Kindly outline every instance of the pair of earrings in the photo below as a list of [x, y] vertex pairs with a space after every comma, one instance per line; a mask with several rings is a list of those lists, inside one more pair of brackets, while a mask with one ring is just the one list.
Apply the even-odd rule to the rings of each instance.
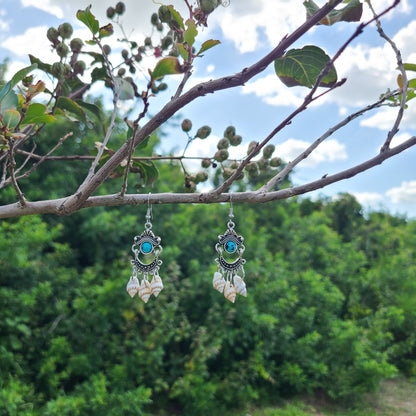
[[[132, 298], [136, 293], [146, 304], [152, 294], [157, 297], [163, 288], [163, 283], [159, 275], [159, 270], [162, 263], [158, 256], [162, 253], [161, 238], [157, 236], [151, 231], [152, 225], [150, 221], [152, 212], [149, 193], [145, 227], [144, 233], [134, 237], [134, 242], [132, 248], [134, 257], [131, 261], [133, 271], [126, 289]], [[231, 196], [230, 198], [230, 208], [229, 219], [226, 232], [222, 235], [217, 236], [219, 241], [214, 245], [219, 257], [214, 260], [217, 264], [217, 270], [214, 274], [213, 283], [213, 287], [221, 293], [224, 293], [225, 298], [234, 303], [237, 294], [247, 297], [247, 292], [244, 280], [245, 274], [243, 266], [247, 261], [241, 257], [246, 249], [243, 243], [244, 238], [236, 233], [234, 229], [235, 223], [231, 220], [234, 219]], [[141, 275], [141, 281], [139, 281], [139, 275]]]

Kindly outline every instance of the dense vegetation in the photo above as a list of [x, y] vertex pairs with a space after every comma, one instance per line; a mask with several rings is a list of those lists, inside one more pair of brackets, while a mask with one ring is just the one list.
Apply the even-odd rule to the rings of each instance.
[[[303, 392], [322, 392], [330, 398], [352, 404], [362, 393], [375, 389], [381, 380], [401, 372], [416, 376], [416, 223], [381, 212], [363, 215], [361, 207], [351, 195], [343, 194], [336, 200], [288, 200], [259, 205], [234, 204], [236, 230], [245, 237], [247, 298], [239, 297], [233, 305], [212, 288], [216, 237], [225, 231], [228, 212], [228, 205], [154, 206], [153, 231], [162, 237], [163, 246], [161, 275], [166, 288], [146, 305], [138, 298], [131, 299], [124, 289], [131, 272], [130, 262], [133, 237], [143, 231], [145, 207], [97, 208], [81, 211], [69, 217], [25, 217], [1, 222], [0, 238], [0, 415], [218, 415], [251, 402], [265, 403]], [[58, 170], [52, 161], [42, 165], [34, 175], [43, 188], [59, 197], [71, 191], [86, 165]], [[159, 164], [160, 178], [154, 189], [143, 188], [141, 192], [183, 189], [181, 177], [171, 173], [177, 168], [170, 163]], [[67, 125], [54, 123], [39, 142], [48, 147], [48, 137], [57, 137]], [[93, 128], [83, 139], [70, 142], [74, 152], [95, 138]], [[42, 198], [37, 187], [29, 187], [27, 193], [30, 198]], [[120, 186], [117, 179], [106, 183], [104, 192]], [[150, 154], [158, 138], [154, 138], [145, 151]], [[238, 186], [255, 187], [255, 181], [251, 180]], [[78, 135], [80, 126], [75, 124], [69, 127]], [[0, 197], [6, 203], [9, 196], [5, 191]], [[120, 126], [120, 141], [125, 134]]]

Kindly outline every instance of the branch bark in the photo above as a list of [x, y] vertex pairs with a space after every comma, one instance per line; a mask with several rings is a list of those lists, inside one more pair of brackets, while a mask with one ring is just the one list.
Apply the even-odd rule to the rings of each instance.
[[[270, 192], [265, 192], [260, 189], [256, 191], [238, 192], [232, 194], [232, 198], [235, 203], [239, 202], [262, 203], [283, 199], [303, 194], [319, 189], [336, 182], [349, 178], [383, 163], [386, 160], [402, 152], [411, 147], [416, 145], [416, 136], [414, 136], [394, 148], [391, 148], [362, 163], [343, 171], [319, 179], [305, 184]], [[156, 204], [209, 203], [228, 202], [230, 197], [228, 193], [224, 193], [214, 198], [209, 199], [209, 194], [205, 193], [196, 193], [192, 194], [182, 193], [163, 193], [147, 195], [128, 194], [121, 198], [119, 194], [111, 195], [89, 197], [82, 205], [81, 208], [87, 208], [105, 206], [138, 205]], [[67, 198], [61, 198], [60, 199], [32, 202], [27, 202], [23, 207], [18, 203], [7, 205], [0, 207], [0, 218], [5, 218], [37, 214], [47, 214], [59, 212], [59, 208]]]

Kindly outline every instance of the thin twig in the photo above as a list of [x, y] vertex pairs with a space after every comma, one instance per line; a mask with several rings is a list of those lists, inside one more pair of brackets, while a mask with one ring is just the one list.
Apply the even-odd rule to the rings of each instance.
[[[15, 172], [17, 174], [23, 169], [32, 157], [33, 153], [35, 150], [37, 146], [35, 142], [30, 153], [29, 151], [28, 154], [24, 161], [21, 165]], [[19, 153], [19, 152], [15, 150], [15, 153]]]
[[15, 190], [16, 195], [19, 201], [20, 206], [23, 207], [26, 205], [26, 200], [18, 184], [15, 174], [15, 170], [16, 164], [14, 156], [14, 140], [9, 140], [9, 156], [10, 154], [9, 163], [9, 168], [10, 180]]
[[127, 162], [126, 167], [124, 171], [122, 187], [121, 186], [120, 196], [123, 197], [127, 189], [128, 174], [130, 169], [130, 166], [134, 150], [134, 140], [139, 129], [139, 123], [146, 115], [150, 104], [149, 99], [149, 95], [151, 88], [152, 83], [150, 80], [147, 86], [147, 91], [143, 95], [143, 99], [144, 107], [142, 111], [134, 122], [134, 125], [132, 137], [130, 139], [129, 149], [127, 158]]
[[[134, 161], [167, 160], [178, 160], [185, 159], [185, 160], [189, 159], [202, 160], [208, 158], [203, 156], [144, 156], [140, 157], [133, 157], [130, 159]], [[48, 161], [83, 160], [89, 161], [95, 159], [95, 156], [83, 155], [68, 155], [66, 156], [48, 156], [47, 159]], [[44, 157], [40, 155], [22, 150], [19, 150], [15, 152], [24, 156], [28, 156], [33, 159], [37, 159], [38, 160]]]
[[[281, 122], [262, 142], [258, 143], [247, 157], [240, 164], [233, 174], [216, 189], [210, 192], [211, 196], [219, 195], [228, 189], [232, 184], [240, 175], [243, 170], [247, 165], [273, 137], [285, 127], [290, 124], [295, 117], [306, 109], [309, 104], [322, 96], [322, 94], [316, 97], [312, 97], [310, 93], [305, 98], [303, 103], [294, 111]], [[324, 91], [326, 93], [340, 86], [345, 82], [345, 78], [335, 85], [330, 90]]]
[[303, 160], [307, 158], [320, 144], [335, 132], [348, 124], [353, 120], [373, 109], [381, 107], [387, 99], [399, 93], [397, 91], [386, 95], [376, 102], [350, 115], [340, 122], [326, 131], [323, 135], [313, 142], [310, 146], [297, 156], [294, 160], [289, 162], [283, 169], [274, 176], [264, 185], [258, 191], [267, 192], [276, 187], [293, 169], [296, 166]]
[[[389, 148], [392, 140], [399, 130], [399, 126], [401, 122], [403, 117], [407, 99], [407, 93], [409, 85], [407, 76], [402, 60], [400, 51], [394, 41], [388, 36], [386, 34], [382, 28], [381, 23], [379, 19], [380, 15], [377, 15], [372, 5], [371, 0], [366, 0], [367, 3], [374, 16], [374, 18], [379, 35], [389, 43], [395, 54], [399, 70], [402, 76], [403, 83], [402, 92], [399, 109], [394, 123], [390, 131], [389, 131], [386, 139], [380, 150], [382, 152]], [[396, 0], [392, 7], [398, 4], [400, 0]]]
[[41, 164], [48, 159], [49, 156], [64, 143], [65, 140], [73, 135], [73, 132], [69, 132], [59, 140], [57, 144], [51, 149], [50, 149], [48, 153], [43, 156], [34, 164], [33, 164], [31, 168], [23, 174], [19, 176], [19, 180], [27, 177]]
[[[289, 198], [298, 195], [304, 194], [324, 187], [328, 185], [354, 176], [382, 163], [386, 160], [402, 152], [411, 147], [416, 145], [416, 136], [414, 136], [404, 142], [377, 155], [371, 159], [350, 168], [305, 184], [266, 193], [258, 191], [233, 192], [232, 196], [233, 202], [239, 202], [262, 203]], [[81, 208], [85, 208], [106, 206], [139, 205], [151, 204], [210, 203], [227, 202], [231, 199], [229, 193], [224, 193], [215, 198], [211, 197], [206, 193], [162, 193], [149, 195], [139, 194], [127, 194], [121, 199], [119, 194], [89, 197], [82, 205]], [[22, 208], [17, 204], [11, 204], [0, 207], [0, 218], [6, 218], [27, 215], [52, 213], [57, 214], [63, 213], [60, 209], [66, 198], [58, 198], [60, 199], [31, 202], [29, 202]]]

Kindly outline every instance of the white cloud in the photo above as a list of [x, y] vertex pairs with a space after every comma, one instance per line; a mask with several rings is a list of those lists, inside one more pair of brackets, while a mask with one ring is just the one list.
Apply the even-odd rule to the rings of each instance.
[[[385, 107], [380, 109], [373, 115], [363, 119], [360, 123], [361, 126], [376, 128], [382, 130], [389, 130], [392, 126], [397, 116], [398, 112], [398, 107]], [[404, 113], [403, 119], [401, 123], [401, 129], [416, 129], [416, 104], [415, 100], [411, 100], [413, 101], [409, 101], [408, 106]]]
[[373, 192], [350, 192], [357, 200], [360, 204], [364, 206], [369, 207], [379, 206], [385, 199], [385, 198], [382, 194]]
[[219, 11], [211, 17], [212, 22], [220, 26], [226, 39], [232, 40], [241, 53], [254, 51], [261, 46], [265, 39], [271, 45], [275, 45], [283, 36], [294, 29], [299, 25], [304, 22], [305, 16], [305, 11], [303, 7], [300, 3], [295, 4], [289, 0], [269, 1], [271, 0], [258, 0], [254, 2], [251, 0], [232, 0], [229, 6]]
[[395, 147], [399, 145], [409, 139], [410, 139], [411, 135], [408, 133], [399, 133], [395, 135], [392, 140], [391, 143], [390, 147]]
[[63, 18], [64, 14], [62, 8], [52, 4], [55, 2], [52, 0], [21, 0], [22, 5], [25, 7], [29, 7], [31, 6], [39, 9], [43, 11], [51, 14], [56, 16], [58, 18]]
[[416, 180], [412, 181], [403, 181], [400, 187], [396, 187], [391, 189], [386, 192], [386, 195], [390, 198], [393, 203], [400, 204], [416, 204]]
[[[6, 32], [10, 30], [10, 22], [2, 18], [7, 15], [7, 11], [4, 9], [0, 9], [0, 31], [2, 32]], [[1, 35], [2, 37], [4, 36], [2, 35]]]
[[[409, 4], [409, 0], [401, 0], [401, 2], [391, 11], [384, 17], [390, 19], [398, 14], [410, 14], [414, 8]], [[374, 8], [377, 13], [379, 13], [385, 10], [392, 5], [392, 0], [378, 0], [373, 2], [372, 3]], [[364, 1], [363, 16], [363, 20], [367, 21], [373, 17], [373, 15], [366, 3]]]
[[288, 88], [278, 79], [276, 75], [271, 74], [261, 78], [259, 78], [246, 84], [241, 91], [246, 94], [253, 93], [257, 96], [262, 98], [266, 103], [277, 106], [299, 106], [303, 101], [306, 89], [301, 87]]
[[[52, 14], [69, 22], [76, 22], [76, 12], [80, 9], [85, 9], [88, 5], [92, 5], [91, 11], [99, 21], [101, 25], [107, 24], [109, 20], [106, 16], [106, 10], [111, 5], [115, 5], [118, 1], [110, 2], [105, 2], [101, 0], [42, 0], [21, 0], [24, 6], [32, 6]], [[126, 12], [120, 18], [120, 23], [122, 23], [127, 34], [134, 38], [136, 34], [147, 33], [150, 35], [152, 28], [150, 21], [151, 13], [157, 11], [161, 3], [150, 0], [143, 1], [131, 0], [124, 0], [126, 7]], [[176, 9], [185, 13], [186, 6], [182, 0], [171, 0], [167, 4], [173, 4]]]
[[48, 46], [48, 42], [46, 38], [47, 26], [30, 27], [22, 35], [12, 36], [4, 40], [1, 44], [2, 47], [8, 49], [16, 55], [21, 56], [32, 54], [36, 51], [36, 54], [39, 59], [48, 61], [52, 59], [56, 60], [55, 55]]
[[[326, 140], [312, 152], [310, 156], [302, 161], [299, 165], [306, 167], [314, 167], [323, 162], [333, 162], [339, 160], [345, 160], [347, 157], [345, 146], [334, 139]], [[282, 159], [287, 162], [291, 161], [294, 159], [310, 145], [310, 143], [300, 140], [294, 139], [290, 139], [277, 146], [274, 155]]]

